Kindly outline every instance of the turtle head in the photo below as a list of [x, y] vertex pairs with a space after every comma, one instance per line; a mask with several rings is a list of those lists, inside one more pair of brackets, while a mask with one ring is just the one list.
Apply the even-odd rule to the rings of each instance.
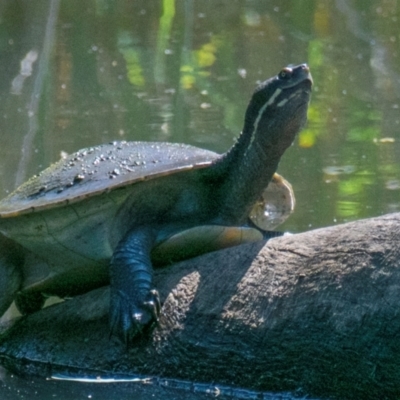
[[263, 148], [269, 147], [279, 158], [287, 148], [291, 145], [297, 132], [303, 127], [306, 121], [308, 104], [310, 99], [312, 83], [312, 79], [309, 68], [306, 63], [296, 66], [289, 66], [281, 70], [279, 74], [269, 79], [262, 83], [256, 88], [246, 112], [245, 120], [244, 133], [250, 137], [250, 146], [254, 141]]
[[[219, 187], [221, 203], [220, 212], [218, 221], [239, 224], [245, 222], [252, 208], [266, 189], [278, 167], [279, 162], [286, 149], [291, 145], [296, 135], [306, 122], [308, 104], [310, 99], [312, 83], [309, 67], [305, 64], [295, 66], [289, 66], [281, 70], [279, 74], [260, 84], [256, 89], [251, 99], [246, 112], [244, 126], [242, 133], [233, 147], [215, 163], [214, 174], [222, 177], [223, 184]], [[264, 203], [268, 203], [267, 199]]]

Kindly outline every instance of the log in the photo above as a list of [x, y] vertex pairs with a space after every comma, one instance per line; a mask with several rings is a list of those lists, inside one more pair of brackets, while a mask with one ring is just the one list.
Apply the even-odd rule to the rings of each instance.
[[208, 254], [157, 270], [155, 280], [163, 301], [160, 324], [150, 337], [143, 337], [128, 349], [108, 337], [108, 312], [109, 290], [103, 288], [50, 307], [16, 321], [0, 338], [0, 361], [13, 371], [47, 375], [63, 372], [106, 374], [135, 374], [177, 379], [192, 382], [214, 382], [227, 387], [240, 387], [259, 392], [287, 392], [324, 398], [355, 399], [400, 398], [400, 213], [383, 216], [237, 247]]

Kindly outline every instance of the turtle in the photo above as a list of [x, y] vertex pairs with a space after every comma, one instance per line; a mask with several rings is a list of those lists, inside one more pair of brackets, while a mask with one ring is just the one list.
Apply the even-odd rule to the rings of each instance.
[[306, 121], [312, 86], [312, 77], [307, 63], [283, 68], [277, 75], [259, 84], [253, 94], [245, 113], [243, 130], [232, 147], [222, 154], [184, 144], [161, 142], [139, 142], [119, 141], [79, 150], [49, 167], [27, 181], [0, 202], [0, 314], [4, 313], [13, 300], [23, 314], [35, 312], [43, 306], [46, 296], [54, 295], [67, 298], [110, 283], [110, 335], [129, 345], [138, 337], [148, 334], [157, 325], [161, 308], [160, 298], [153, 282], [153, 267], [224, 247], [269, 238], [269, 232], [256, 224], [261, 220], [259, 208], [269, 201], [261, 198], [271, 181], [291, 197], [289, 185], [276, 173], [280, 159]]

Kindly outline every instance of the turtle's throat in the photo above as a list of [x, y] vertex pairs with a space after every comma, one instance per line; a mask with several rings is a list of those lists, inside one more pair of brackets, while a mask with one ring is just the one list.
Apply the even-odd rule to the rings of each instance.
[[244, 131], [235, 145], [225, 156], [222, 161], [226, 163], [224, 167], [225, 173], [225, 179], [220, 189], [222, 205], [221, 208], [223, 214], [219, 218], [231, 224], [241, 224], [245, 222], [249, 213], [251, 208], [258, 199], [271, 180], [273, 175], [276, 171], [281, 157], [283, 153], [277, 147], [267, 143], [261, 138], [252, 139], [248, 137], [251, 135]]

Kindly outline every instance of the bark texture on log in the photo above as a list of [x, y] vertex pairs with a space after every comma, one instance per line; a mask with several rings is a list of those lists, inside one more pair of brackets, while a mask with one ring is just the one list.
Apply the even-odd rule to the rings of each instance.
[[385, 216], [273, 239], [265, 243], [246, 245], [209, 254], [158, 270], [156, 274], [156, 283], [164, 303], [160, 325], [149, 340], [143, 339], [128, 351], [108, 339], [108, 289], [101, 289], [48, 308], [18, 321], [0, 339], [0, 358], [8, 368], [45, 374], [66, 369], [154, 375], [198, 382], [213, 382], [261, 391], [294, 392], [324, 398], [355, 399], [400, 398], [400, 213]]

